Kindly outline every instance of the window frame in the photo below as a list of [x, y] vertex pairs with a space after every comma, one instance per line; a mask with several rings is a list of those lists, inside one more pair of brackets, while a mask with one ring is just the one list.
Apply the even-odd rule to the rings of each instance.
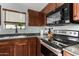
[[[26, 12], [22, 12], [14, 10], [8, 9], [3, 8], [2, 10], [4, 11], [4, 19], [5, 29], [7, 29], [6, 26], [7, 22], [8, 24], [11, 23], [12, 23], [18, 26], [18, 23], [21, 23], [25, 25], [25, 28], [23, 29], [26, 29]], [[6, 21], [6, 11], [8, 11], [18, 13], [25, 14], [25, 22], [16, 22]]]

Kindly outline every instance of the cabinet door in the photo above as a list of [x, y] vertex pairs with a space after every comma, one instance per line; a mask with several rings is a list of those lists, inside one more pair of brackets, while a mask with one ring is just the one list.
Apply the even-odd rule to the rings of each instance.
[[77, 20], [77, 3], [73, 4], [73, 19], [76, 20]]
[[37, 38], [36, 42], [36, 46], [37, 56], [41, 56], [41, 44], [39, 39]]
[[43, 26], [46, 25], [47, 20], [45, 14], [41, 12], [39, 12], [39, 21], [36, 22], [40, 23], [39, 26]]
[[73, 55], [66, 51], [64, 51], [64, 56], [73, 56]]
[[0, 56], [13, 56], [14, 54], [14, 48], [13, 50], [14, 46], [9, 43], [11, 42], [6, 41], [4, 42], [0, 42]]
[[40, 12], [34, 10], [30, 10], [29, 8], [28, 12], [29, 16], [29, 24], [27, 25], [32, 26], [43, 26], [44, 24], [44, 14]]
[[19, 56], [27, 56], [28, 54], [28, 50], [27, 43], [27, 39], [26, 41], [24, 40], [17, 40], [15, 44], [14, 51], [14, 55]]
[[29, 24], [27, 25], [32, 26], [33, 26], [37, 25], [38, 15], [39, 17], [39, 12], [32, 10], [29, 9], [28, 11], [29, 17]]
[[32, 37], [34, 38], [29, 38], [28, 45], [29, 46], [28, 51], [28, 55], [31, 56], [36, 56], [36, 38]]
[[74, 3], [73, 6], [73, 20], [75, 21], [79, 21], [79, 3]]

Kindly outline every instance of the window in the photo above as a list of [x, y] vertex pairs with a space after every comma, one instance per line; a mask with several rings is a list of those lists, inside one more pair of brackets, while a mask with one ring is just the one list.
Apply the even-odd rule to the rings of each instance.
[[25, 29], [25, 24], [24, 24], [21, 26], [18, 25], [19, 24], [12, 23], [14, 24], [10, 23], [5, 23], [5, 28], [8, 29], [15, 29], [17, 25], [17, 28], [20, 29]]
[[5, 9], [3, 9], [4, 13], [4, 17], [5, 21], [4, 20], [5, 26], [5, 28], [8, 29], [15, 29], [17, 27], [19, 29], [24, 29], [26, 24], [25, 22], [27, 21], [25, 21], [26, 17], [26, 13], [17, 11]]

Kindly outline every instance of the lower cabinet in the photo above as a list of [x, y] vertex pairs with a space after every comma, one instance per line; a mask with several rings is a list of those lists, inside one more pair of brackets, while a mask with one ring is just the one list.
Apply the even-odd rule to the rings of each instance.
[[0, 56], [10, 56], [14, 55], [13, 48], [13, 46], [2, 46], [4, 47], [0, 47]]
[[62, 52], [64, 53], [64, 56], [75, 56], [70, 53], [66, 51]]
[[29, 38], [28, 45], [28, 55], [31, 56], [36, 56], [37, 55], [36, 50], [37, 47], [36, 46], [37, 43], [36, 42], [37, 38]]
[[40, 40], [37, 39], [37, 45], [36, 43], [37, 50], [36, 48], [37, 52], [37, 56], [41, 56], [41, 48], [40, 50], [41, 47]]
[[19, 56], [27, 56], [28, 54], [28, 49], [27, 45], [28, 47], [27, 42], [29, 40], [24, 40], [20, 39], [22, 40], [16, 40], [14, 48], [14, 55]]
[[11, 41], [0, 41], [0, 56], [10, 56], [14, 55], [14, 48], [13, 50], [14, 47], [11, 43]]
[[[30, 38], [26, 38], [18, 39], [10, 40], [6, 41], [8, 40], [4, 40], [2, 41], [1, 39], [0, 44], [0, 56], [39, 56], [40, 54], [40, 50], [41, 50], [40, 46], [40, 42], [38, 38], [36, 37], [32, 37]], [[39, 55], [38, 53], [39, 51]], [[39, 42], [39, 43], [38, 44], [38, 42]]]

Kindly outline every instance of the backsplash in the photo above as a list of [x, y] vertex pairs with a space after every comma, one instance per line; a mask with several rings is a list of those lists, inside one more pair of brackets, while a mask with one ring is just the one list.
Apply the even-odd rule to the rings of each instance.
[[68, 24], [70, 25], [60, 26], [53, 26], [54, 29], [66, 30], [75, 30], [79, 31], [79, 24]]
[[58, 21], [62, 18], [59, 17], [61, 17], [60, 12], [58, 12], [48, 17], [47, 18], [47, 23], [52, 23], [56, 21]]
[[[21, 29], [23, 30], [18, 29], [18, 33], [40, 33], [40, 30], [44, 28], [42, 27], [28, 27], [25, 29]], [[15, 34], [15, 29], [0, 29], [0, 34]]]
[[40, 30], [44, 28], [42, 27], [25, 27], [27, 28], [23, 30], [19, 30], [19, 33], [40, 33]]

